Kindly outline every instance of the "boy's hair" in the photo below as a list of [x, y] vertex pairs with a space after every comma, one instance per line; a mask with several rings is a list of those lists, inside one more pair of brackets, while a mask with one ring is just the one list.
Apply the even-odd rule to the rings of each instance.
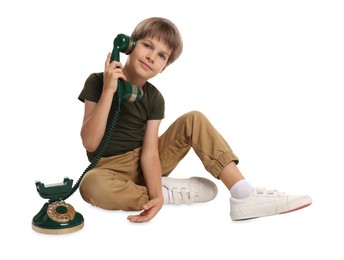
[[181, 55], [183, 48], [183, 43], [182, 38], [176, 25], [169, 20], [165, 18], [157, 17], [151, 17], [140, 22], [136, 27], [132, 33], [132, 37], [135, 37], [137, 41], [143, 38], [150, 37], [159, 41], [161, 40], [170, 47], [172, 51], [170, 56], [167, 62], [167, 66], [172, 63]]

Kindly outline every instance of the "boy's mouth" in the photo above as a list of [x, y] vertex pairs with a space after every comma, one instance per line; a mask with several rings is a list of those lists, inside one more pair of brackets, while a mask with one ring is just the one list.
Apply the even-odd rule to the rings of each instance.
[[152, 69], [149, 65], [144, 62], [140, 60], [139, 60], [141, 64], [144, 64], [142, 65], [150, 70], [152, 70]]

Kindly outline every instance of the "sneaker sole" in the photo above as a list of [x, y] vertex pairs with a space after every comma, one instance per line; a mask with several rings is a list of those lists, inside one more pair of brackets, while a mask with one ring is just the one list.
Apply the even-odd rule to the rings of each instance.
[[297, 208], [287, 211], [279, 213], [280, 214], [284, 214], [296, 211], [302, 209], [311, 205], [313, 203], [309, 203], [309, 204], [301, 206]]

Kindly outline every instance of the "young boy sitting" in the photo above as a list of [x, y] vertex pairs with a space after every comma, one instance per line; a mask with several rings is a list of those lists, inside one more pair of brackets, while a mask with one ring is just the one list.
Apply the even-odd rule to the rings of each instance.
[[134, 49], [128, 57], [124, 66], [118, 61], [110, 62], [111, 52], [107, 56], [104, 72], [90, 74], [78, 99], [85, 103], [84, 117], [81, 132], [82, 141], [90, 161], [96, 156], [101, 142], [118, 105], [116, 94], [119, 78], [139, 87], [143, 93], [141, 100], [133, 103], [121, 103], [121, 114], [110, 140], [109, 145], [96, 167], [87, 172], [80, 184], [80, 192], [83, 199], [90, 204], [106, 209], [114, 210], [141, 211], [138, 215], [128, 215], [128, 220], [134, 222], [145, 222], [151, 220], [165, 204], [195, 203], [211, 201], [217, 194], [217, 187], [212, 181], [199, 177], [176, 179], [168, 176], [192, 147], [208, 172], [215, 178], [221, 180], [230, 192], [230, 215], [233, 220], [240, 220], [290, 212], [312, 204], [310, 196], [292, 196], [284, 193], [253, 187], [243, 176], [237, 166], [239, 160], [225, 140], [201, 112], [193, 111], [180, 116], [159, 138], [158, 134], [160, 122], [164, 117], [165, 106], [163, 97], [157, 88], [147, 81], [162, 72], [181, 55], [183, 47], [182, 38], [176, 26], [169, 20], [157, 17], [146, 19], [137, 25], [132, 34], [137, 41]]

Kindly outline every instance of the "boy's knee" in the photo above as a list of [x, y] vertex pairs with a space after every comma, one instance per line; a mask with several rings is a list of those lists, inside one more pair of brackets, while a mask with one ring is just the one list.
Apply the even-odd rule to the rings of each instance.
[[202, 120], [206, 118], [206, 117], [202, 112], [195, 110], [193, 111], [191, 111], [185, 114], [184, 113], [184, 117], [193, 119], [194, 120]]
[[82, 179], [80, 183], [79, 190], [81, 196], [86, 202], [91, 203], [91, 198], [92, 198], [94, 193], [97, 193], [98, 187], [98, 182], [97, 174], [92, 174], [91, 170], [90, 172], [86, 173]]
[[150, 200], [147, 193], [144, 189], [140, 190], [134, 183], [125, 181], [105, 172], [91, 170], [91, 171], [86, 174], [81, 181], [79, 190], [82, 198], [86, 202], [98, 207], [109, 210], [123, 210], [127, 211], [138, 210], [142, 210], [144, 204]]
[[199, 124], [201, 122], [208, 122], [208, 120], [206, 116], [201, 112], [196, 110], [192, 111], [191, 111], [183, 115], [182, 118], [186, 121], [191, 121], [194, 125], [194, 123]]
[[103, 208], [108, 208], [107, 204], [108, 200], [112, 197], [111, 190], [109, 186], [109, 183], [111, 180], [110, 176], [105, 172], [94, 169], [86, 173], [80, 183], [79, 191], [82, 198], [87, 202], [95, 206]]

